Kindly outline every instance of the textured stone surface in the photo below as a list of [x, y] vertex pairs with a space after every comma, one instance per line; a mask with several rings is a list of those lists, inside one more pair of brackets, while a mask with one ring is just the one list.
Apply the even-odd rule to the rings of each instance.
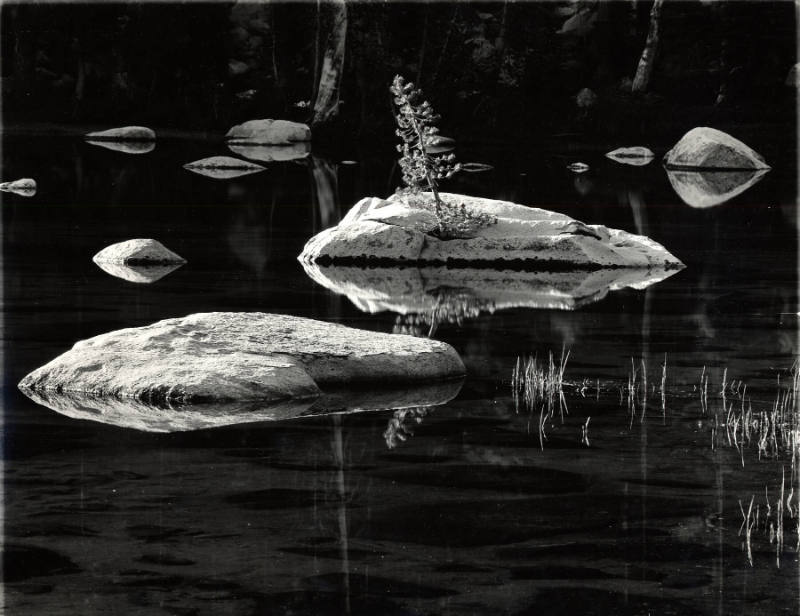
[[372, 332], [292, 316], [258, 313], [201, 313], [162, 321], [143, 327], [118, 330], [76, 343], [73, 348], [26, 376], [20, 383], [20, 388], [44, 392], [93, 394], [101, 397], [130, 398], [157, 405], [212, 401], [268, 401], [319, 396], [320, 385], [335, 386], [357, 383], [405, 383], [441, 379], [463, 375], [464, 367], [457, 353], [447, 344], [430, 340]]
[[635, 166], [643, 166], [649, 164], [655, 156], [651, 150], [645, 147], [639, 146], [621, 147], [607, 153], [605, 156], [619, 163]]
[[126, 126], [124, 127], [114, 128], [102, 131], [91, 132], [86, 134], [85, 139], [93, 141], [123, 141], [127, 140], [142, 141], [152, 141], [156, 139], [156, 134], [152, 129], [141, 126]]
[[698, 127], [687, 132], [673, 148], [667, 152], [664, 158], [664, 165], [668, 168], [728, 169], [766, 169], [770, 168], [762, 156], [742, 142], [728, 134], [713, 128], [705, 127]]
[[268, 145], [289, 144], [295, 142], [311, 141], [311, 130], [307, 125], [284, 120], [260, 119], [258, 120], [251, 120], [235, 126], [230, 129], [226, 135], [226, 140], [230, 143], [239, 144]]
[[497, 219], [497, 223], [476, 230], [472, 238], [441, 240], [431, 235], [436, 227], [435, 217], [429, 212], [409, 205], [404, 197], [393, 196], [388, 199], [366, 198], [355, 204], [338, 225], [322, 232], [309, 240], [299, 258], [302, 262], [339, 261], [367, 262], [372, 260], [425, 263], [455, 261], [480, 262], [523, 261], [537, 267], [557, 266], [595, 267], [679, 267], [683, 264], [659, 244], [645, 237], [598, 225], [588, 225], [562, 214], [502, 201], [442, 193], [443, 199], [453, 204], [464, 204], [468, 210], [485, 213]]
[[444, 404], [456, 396], [463, 384], [460, 378], [440, 382], [415, 384], [409, 387], [378, 390], [349, 389], [321, 395], [316, 398], [290, 399], [267, 402], [251, 401], [212, 402], [174, 405], [149, 403], [139, 399], [89, 395], [64, 392], [23, 390], [32, 400], [61, 414], [76, 419], [88, 420], [148, 432], [172, 432], [198, 430], [238, 424], [281, 420], [325, 414], [330, 412], [349, 413], [434, 406]]
[[591, 271], [584, 270], [564, 272], [532, 272], [478, 268], [448, 268], [439, 266], [398, 268], [394, 267], [364, 268], [352, 266], [323, 266], [305, 264], [306, 272], [314, 281], [336, 293], [344, 295], [360, 310], [371, 313], [389, 311], [401, 314], [435, 313], [458, 314], [463, 308], [475, 314], [522, 307], [526, 308], [572, 310], [602, 299], [608, 292], [626, 288], [643, 289], [676, 273], [675, 269], [614, 268]]
[[741, 194], [758, 182], [768, 173], [770, 169], [746, 170], [683, 170], [667, 169], [667, 175], [671, 185], [682, 201], [695, 208], [705, 208], [719, 205]]
[[185, 164], [184, 168], [195, 173], [216, 179], [230, 179], [259, 172], [265, 170], [263, 166], [258, 164], [227, 156], [215, 156], [202, 159]]
[[36, 194], [37, 186], [36, 181], [28, 177], [13, 181], [0, 183], [0, 191], [9, 192], [20, 195], [20, 196], [31, 197]]
[[156, 240], [137, 238], [113, 244], [100, 251], [93, 257], [93, 261], [98, 264], [102, 263], [120, 265], [152, 265], [183, 264], [187, 261]]

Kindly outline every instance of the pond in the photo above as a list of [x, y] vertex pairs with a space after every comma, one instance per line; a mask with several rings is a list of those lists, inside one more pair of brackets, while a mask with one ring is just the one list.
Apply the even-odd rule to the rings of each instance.
[[[296, 260], [307, 238], [336, 222], [363, 195], [387, 196], [400, 182], [390, 149], [316, 152], [294, 160], [264, 163], [266, 170], [235, 179], [211, 179], [182, 168], [189, 161], [227, 153], [221, 143], [199, 138], [164, 139], [149, 153], [114, 152], [71, 137], [4, 136], [5, 177], [36, 177], [40, 188], [33, 198], [3, 193], [5, 605], [8, 614], [164, 613], [169, 614], [663, 614], [796, 613], [800, 607], [800, 471], [797, 467], [798, 244], [794, 153], [764, 153], [775, 168], [724, 203], [684, 202], [657, 159], [643, 167], [619, 164], [602, 155], [617, 145], [556, 142], [529, 148], [474, 144], [456, 149], [459, 159], [493, 168], [455, 176], [447, 190], [543, 207], [652, 237], [688, 266], [653, 284], [509, 271], [321, 268], [313, 280]], [[453, 345], [466, 363], [467, 377], [447, 390], [410, 396], [401, 410], [367, 398], [355, 413], [329, 408], [297, 418], [164, 433], [128, 429], [104, 414], [78, 420], [37, 404], [15, 389], [21, 377], [88, 336], [210, 310], [286, 313], [383, 332], [429, 335]], [[147, 285], [106, 274], [90, 258], [106, 245], [136, 237], [155, 237], [188, 263]], [[515, 366], [533, 358], [546, 368], [549, 356], [565, 364], [552, 401], [533, 401], [511, 388]], [[578, 175], [565, 168], [576, 161], [590, 165]], [[417, 293], [394, 293], [413, 279]], [[649, 144], [659, 156], [672, 144]]]

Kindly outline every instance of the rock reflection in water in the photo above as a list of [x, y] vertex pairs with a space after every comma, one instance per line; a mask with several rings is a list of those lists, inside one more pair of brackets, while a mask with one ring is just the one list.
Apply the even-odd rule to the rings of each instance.
[[98, 140], [86, 139], [86, 143], [95, 146], [102, 147], [117, 152], [128, 154], [145, 154], [151, 152], [155, 149], [156, 145], [155, 141], [118, 141]]
[[696, 208], [706, 208], [722, 204], [741, 194], [760, 181], [769, 169], [727, 171], [713, 170], [695, 170], [687, 171], [670, 169], [666, 171], [670, 183], [675, 191], [684, 203]]
[[191, 404], [153, 404], [138, 399], [75, 393], [23, 390], [26, 395], [36, 402], [68, 417], [99, 422], [146, 432], [181, 432], [206, 429], [239, 424], [282, 420], [335, 413], [354, 413], [368, 411], [436, 406], [447, 403], [458, 394], [463, 382], [459, 379], [400, 388], [340, 390], [332, 390], [317, 398], [287, 400], [267, 403], [259, 401], [215, 402]]
[[234, 153], [245, 158], [262, 162], [281, 162], [304, 159], [311, 153], [311, 145], [307, 142], [296, 142], [286, 145], [244, 145], [228, 144], [228, 148]]
[[400, 268], [385, 267], [368, 268], [303, 264], [306, 272], [314, 281], [336, 293], [344, 295], [360, 310], [371, 313], [389, 311], [405, 315], [426, 315], [437, 322], [457, 322], [483, 313], [519, 307], [539, 309], [573, 310], [603, 299], [608, 292], [625, 288], [644, 289], [676, 273], [676, 269], [604, 269], [593, 271], [570, 271], [562, 272], [497, 270], [486, 268], [450, 268], [441, 266]]
[[127, 265], [95, 261], [96, 265], [105, 272], [113, 276], [130, 282], [146, 284], [152, 283], [157, 281], [178, 269], [184, 265], [183, 263], [158, 265]]

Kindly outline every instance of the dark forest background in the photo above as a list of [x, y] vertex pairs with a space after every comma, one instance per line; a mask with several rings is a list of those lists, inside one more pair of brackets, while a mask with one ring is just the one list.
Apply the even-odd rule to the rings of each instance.
[[[658, 46], [650, 81], [643, 91], [633, 93], [631, 85], [650, 29], [652, 2], [644, 0], [555, 2], [504, 1], [500, 2], [347, 2], [346, 35], [337, 113], [315, 130], [315, 137], [346, 135], [358, 139], [393, 138], [389, 83], [396, 72], [418, 83], [443, 118], [442, 131], [457, 137], [526, 139], [568, 132], [603, 135], [658, 135], [697, 125], [772, 124], [794, 139], [797, 88], [789, 73], [796, 60], [796, 20], [794, 2], [664, 1], [661, 8]], [[323, 58], [342, 3], [313, 0], [301, 3], [275, 2], [61, 4], [5, 3], [2, 7], [2, 81], [4, 125], [43, 123], [89, 125], [143, 124], [159, 129], [221, 131], [243, 120], [268, 117], [310, 121]]]

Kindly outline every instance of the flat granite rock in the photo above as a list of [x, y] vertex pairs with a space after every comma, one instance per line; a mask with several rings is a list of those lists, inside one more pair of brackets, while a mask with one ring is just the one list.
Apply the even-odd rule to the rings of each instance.
[[496, 219], [496, 223], [476, 230], [470, 237], [444, 240], [435, 237], [436, 219], [429, 210], [410, 204], [406, 197], [394, 195], [387, 200], [369, 197], [356, 203], [337, 226], [324, 230], [309, 240], [298, 259], [304, 263], [367, 264], [371, 262], [424, 263], [500, 263], [512, 261], [539, 268], [663, 267], [680, 269], [684, 265], [659, 244], [645, 237], [598, 225], [589, 225], [559, 213], [503, 201], [445, 193], [440, 193], [446, 203], [465, 206], [468, 211], [482, 212]]
[[311, 141], [311, 130], [307, 125], [285, 120], [262, 119], [248, 121], [232, 127], [224, 137], [229, 144], [270, 145], [290, 144], [296, 142]]
[[377, 383], [384, 385], [445, 379], [464, 375], [464, 366], [455, 350], [445, 343], [425, 339], [372, 332], [293, 316], [258, 313], [218, 313], [193, 314], [182, 318], [168, 319], [143, 327], [118, 330], [76, 343], [73, 348], [24, 377], [18, 386], [24, 391], [87, 394], [100, 397], [131, 398], [158, 405], [218, 401], [268, 401], [321, 396], [320, 386], [344, 386], [355, 383]]

